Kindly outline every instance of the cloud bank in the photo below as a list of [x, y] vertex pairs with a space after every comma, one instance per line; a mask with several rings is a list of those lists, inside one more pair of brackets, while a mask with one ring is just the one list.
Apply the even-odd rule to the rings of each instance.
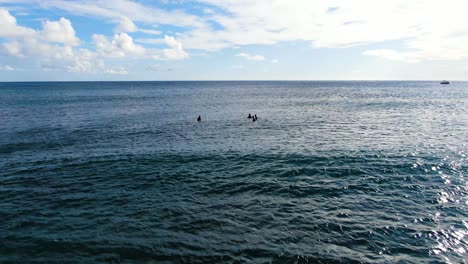
[[[94, 34], [92, 38], [95, 49], [80, 48], [80, 40], [77, 36], [70, 20], [63, 17], [56, 21], [46, 20], [42, 22], [42, 29], [38, 30], [18, 25], [15, 17], [6, 9], [0, 7], [0, 38], [6, 40], [1, 44], [0, 54], [21, 59], [34, 59], [42, 65], [56, 65], [52, 67], [42, 68], [48, 71], [52, 69], [64, 69], [69, 72], [100, 72], [122, 75], [128, 71], [110, 69], [106, 69], [104, 59], [109, 58], [143, 58], [148, 57], [157, 60], [182, 60], [189, 57], [188, 53], [184, 50], [181, 42], [173, 37], [167, 35], [160, 41], [169, 47], [162, 49], [148, 49], [134, 43], [133, 38], [124, 32], [134, 32], [139, 30], [133, 22], [125, 17], [121, 17], [115, 30], [119, 32], [112, 37], [108, 37], [100, 34]], [[161, 32], [154, 30], [142, 30], [148, 34], [155, 35]], [[1, 70], [12, 70], [3, 65]]]
[[[416, 0], [412, 1], [402, 0], [383, 1], [367, 0], [212, 0], [195, 0], [188, 4], [164, 1], [156, 3], [147, 1], [113, 0], [70, 0], [66, 1], [50, 0], [46, 1], [32, 0], [0, 0], [0, 22], [1, 54], [19, 59], [34, 58], [42, 65], [55, 63], [72, 72], [109, 72], [105, 65], [108, 60], [152, 59], [165, 61], [190, 59], [190, 50], [200, 50], [204, 52], [216, 52], [224, 49], [248, 46], [274, 45], [279, 43], [300, 41], [308, 43], [311, 49], [343, 49], [356, 46], [366, 47], [361, 55], [365, 58], [376, 57], [387, 60], [414, 63], [426, 61], [458, 61], [468, 59], [468, 20], [466, 13], [468, 2], [464, 0]], [[56, 20], [45, 19], [39, 29], [20, 25], [7, 7], [16, 6], [60, 13], [64, 15]], [[109, 35], [93, 32], [91, 46], [79, 39], [70, 17], [77, 16], [95, 19], [111, 25], [113, 33]], [[268, 61], [276, 64], [278, 59], [268, 60], [261, 55], [238, 52], [237, 56], [254, 61]], [[392, 41], [400, 44], [389, 47], [384, 46]], [[377, 49], [368, 45], [381, 45]], [[139, 34], [136, 40], [133, 34]]]

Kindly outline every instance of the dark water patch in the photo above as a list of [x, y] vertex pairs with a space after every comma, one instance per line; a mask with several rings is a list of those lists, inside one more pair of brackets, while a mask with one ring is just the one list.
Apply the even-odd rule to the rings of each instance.
[[44, 149], [53, 150], [58, 150], [62, 148], [66, 145], [60, 142], [50, 142], [47, 141], [43, 142], [22, 142], [13, 144], [9, 144], [1, 145], [0, 148], [0, 154], [11, 154], [15, 152], [32, 151], [39, 151]]

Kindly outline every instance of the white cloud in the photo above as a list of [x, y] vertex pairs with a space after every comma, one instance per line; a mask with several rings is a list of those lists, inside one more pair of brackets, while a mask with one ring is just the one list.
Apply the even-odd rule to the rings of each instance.
[[104, 61], [98, 58], [97, 54], [86, 49], [80, 49], [75, 52], [74, 56], [73, 56], [71, 65], [67, 66], [67, 71], [72, 72], [84, 73], [85, 72], [96, 72], [101, 71], [105, 68]]
[[187, 58], [190, 56], [184, 50], [181, 42], [177, 40], [173, 37], [165, 35], [164, 39], [165, 43], [171, 48], [167, 49], [163, 49], [162, 52], [162, 57], [163, 59], [172, 60], [182, 60]]
[[[268, 45], [284, 41], [293, 41], [297, 40], [308, 41], [316, 48], [342, 47], [393, 40], [401, 40], [410, 48], [415, 44], [416, 48], [421, 54], [448, 60], [457, 59], [456, 54], [465, 54], [464, 43], [456, 38], [468, 29], [465, 12], [468, 8], [468, 2], [464, 0], [450, 0], [446, 2], [438, 0], [416, 0], [412, 1], [402, 0], [383, 1], [367, 0], [277, 0], [273, 2], [269, 0], [197, 0], [208, 5], [204, 10], [204, 14], [198, 16], [182, 10], [167, 10], [162, 7], [155, 7], [148, 4], [126, 0], [112, 0], [48, 1], [28, 0], [44, 8], [56, 8], [78, 15], [91, 16], [118, 24], [117, 32], [134, 32], [138, 29], [134, 22], [147, 24], [183, 27], [187, 29], [177, 38], [189, 49], [217, 50], [232, 46], [253, 45]], [[18, 34], [23, 35], [32, 31], [16, 25], [16, 21], [3, 10], [0, 14], [1, 25], [0, 34]], [[455, 42], [453, 54], [445, 55], [442, 49], [446, 41]], [[214, 29], [208, 20], [214, 21], [223, 28]], [[140, 29], [142, 33], [151, 34], [160, 32]], [[220, 9], [224, 12], [213, 11]]]
[[0, 71], [14, 71], [15, 69], [14, 67], [7, 65], [0, 65]]
[[[259, 44], [272, 44], [282, 41], [301, 40], [310, 41], [316, 47], [344, 47], [357, 44], [377, 42], [392, 39], [397, 39], [408, 36], [410, 32], [407, 22], [393, 21], [392, 16], [406, 16], [406, 1], [398, 0], [387, 2], [364, 0], [347, 1], [343, 0], [328, 1], [322, 0], [315, 1], [303, 0], [292, 1], [288, 0], [278, 0], [273, 3], [267, 0], [224, 1], [215, 0], [204, 0], [203, 2], [216, 5], [232, 15], [217, 15], [212, 18], [226, 29], [216, 34], [212, 41], [221, 41], [240, 45]], [[206, 32], [195, 30], [188, 38], [199, 38], [204, 36]], [[350, 25], [346, 22], [358, 20], [365, 23]], [[329, 9], [336, 10], [330, 14]]]
[[118, 25], [115, 30], [117, 33], [128, 32], [136, 32], [138, 29], [134, 22], [127, 17], [124, 16], [120, 18]]
[[148, 29], [139, 29], [139, 31], [146, 34], [155, 35], [160, 35], [161, 33], [161, 31]]
[[18, 25], [17, 24], [16, 18], [11, 15], [8, 10], [1, 8], [0, 9], [0, 37], [7, 38], [11, 38], [26, 37], [35, 35], [36, 33], [35, 31], [29, 28], [20, 26]]
[[[107, 69], [101, 57], [122, 57], [133, 56], [138, 57], [147, 54], [152, 54], [156, 51], [146, 49], [141, 46], [134, 43], [132, 38], [125, 33], [115, 34], [111, 40], [106, 37], [101, 35], [94, 35], [93, 39], [95, 43], [97, 52], [92, 51], [88, 49], [75, 47], [80, 44], [71, 23], [68, 19], [62, 17], [57, 21], [46, 21], [42, 23], [42, 29], [38, 31], [27, 27], [18, 26], [15, 18], [6, 9], [0, 9], [0, 21], [2, 25], [0, 28], [0, 37], [6, 40], [0, 45], [0, 50], [3, 54], [15, 57], [32, 64], [39, 63], [42, 70], [47, 71], [53, 70], [80, 73], [93, 73], [102, 72], [114, 75], [127, 75], [128, 71], [121, 67]], [[1, 65], [0, 70], [5, 71], [16, 70], [8, 65]], [[172, 45], [173, 49], [177, 51], [179, 47], [173, 38], [168, 44]], [[131, 25], [127, 23], [125, 31], [132, 31]]]
[[240, 53], [235, 56], [237, 56], [246, 58], [247, 60], [260, 61], [264, 61], [265, 59], [265, 57], [261, 55], [253, 55], [246, 53]]
[[[271, 45], [285, 41], [305, 41], [315, 48], [341, 48], [390, 41], [398, 42], [399, 48], [367, 50], [364, 54], [400, 61], [413, 62], [429, 60], [460, 60], [468, 58], [468, 26], [466, 15], [468, 8], [468, 0], [415, 0], [411, 1], [403, 0], [382, 1], [368, 0], [244, 0], [196, 0], [207, 5], [201, 14], [193, 14], [182, 5], [175, 9], [169, 9], [163, 4], [159, 7], [151, 6], [150, 2], [139, 2], [127, 0], [104, 0], [96, 1], [86, 0], [64, 1], [52, 0], [48, 1], [30, 0], [27, 4], [34, 3], [39, 7], [47, 9], [54, 8], [76, 15], [89, 16], [115, 24], [117, 33], [139, 32], [155, 35], [162, 33], [157, 30], [139, 29], [137, 25], [142, 24], [146, 26], [170, 25], [183, 30], [170, 34], [176, 36], [179, 44], [163, 50], [148, 49], [125, 39], [121, 39], [122, 43], [118, 44], [118, 39], [98, 35], [97, 39], [101, 47], [98, 51], [101, 56], [120, 57], [148, 55], [157, 59], [183, 59], [189, 57], [185, 49], [198, 49], [211, 51], [248, 45]], [[3, 44], [3, 49], [9, 54], [19, 57], [24, 55], [23, 44], [15, 45], [13, 41], [26, 36], [35, 36], [41, 34], [49, 36], [48, 41], [71, 46], [78, 44], [71, 33], [65, 37], [59, 34], [54, 37], [17, 24], [15, 19], [7, 10], [0, 8], [0, 37], [9, 38], [8, 44]], [[164, 39], [139, 39], [138, 43], [169, 43]], [[250, 55], [242, 57], [249, 59], [258, 55]], [[119, 38], [126, 38], [119, 33]]]
[[[401, 41], [404, 45], [402, 49], [395, 50], [404, 61], [419, 61], [431, 59], [450, 60], [457, 60], [467, 57], [467, 44], [466, 38], [460, 36], [468, 32], [468, 25], [466, 15], [468, 8], [468, 2], [464, 0], [450, 0], [446, 1], [432, 0], [417, 0], [413, 1], [399, 0], [385, 1], [363, 0], [314, 0], [277, 0], [273, 2], [269, 0], [249, 0], [237, 1], [215, 0], [201, 0], [201, 2], [215, 6], [225, 12], [212, 15], [208, 18], [217, 22], [223, 29], [214, 29], [210, 27], [193, 28], [179, 37], [186, 47], [191, 48], [210, 50], [218, 50], [228, 47], [246, 45], [269, 45], [284, 41], [309, 41], [314, 48], [342, 48], [359, 45], [389, 41]], [[395, 60], [396, 54], [380, 53]]]
[[53, 45], [43, 42], [38, 39], [33, 38], [29, 39], [25, 39], [21, 41], [15, 41], [4, 43], [4, 47], [9, 55], [20, 57], [40, 57], [44, 59], [49, 59], [68, 60], [73, 58], [73, 49], [69, 46]]
[[24, 57], [24, 55], [22, 52], [22, 48], [19, 43], [20, 42], [15, 41], [4, 43], [2, 45], [4, 49], [4, 51], [2, 51], [8, 55], [16, 57]]
[[79, 39], [75, 35], [75, 31], [71, 23], [68, 19], [62, 17], [57, 21], [45, 21], [43, 24], [43, 29], [41, 35], [46, 41], [53, 42], [62, 43], [66, 45], [75, 46], [79, 44]]
[[128, 75], [128, 71], [124, 68], [120, 67], [119, 68], [115, 68], [109, 69], [105, 72], [112, 75]]
[[162, 39], [153, 40], [154, 42], [166, 44], [169, 48], [158, 50], [160, 49], [147, 49], [140, 45], [135, 44], [132, 37], [125, 33], [115, 34], [112, 40], [109, 40], [105, 35], [93, 35], [93, 40], [97, 51], [101, 56], [113, 58], [133, 57], [136, 58], [146, 56], [158, 60], [181, 60], [189, 58], [189, 54], [183, 49], [182, 43], [171, 36], [166, 36]]
[[48, 65], [52, 67], [41, 67], [47, 71], [53, 68], [62, 69], [72, 72], [88, 72], [96, 70], [103, 62], [96, 58], [96, 54], [86, 49], [77, 49], [73, 47], [79, 45], [79, 39], [76, 37], [74, 28], [69, 20], [63, 17], [56, 21], [46, 21], [42, 23], [42, 30], [38, 31], [28, 27], [18, 26], [14, 17], [10, 14], [8, 10], [0, 9], [0, 21], [2, 25], [0, 28], [0, 37], [6, 39], [1, 46], [2, 48], [1, 52], [6, 55], [16, 57], [24, 61], [28, 58], [28, 63], [32, 63], [37, 60], [41, 65]]
[[95, 72], [100, 70], [103, 66], [103, 61], [99, 59], [95, 53], [86, 49], [76, 49], [70, 46], [54, 45], [42, 42], [37, 39], [31, 39], [20, 42], [8, 42], [3, 45], [11, 48], [10, 51], [15, 51], [9, 55], [16, 55], [21, 54], [21, 59], [37, 60], [41, 61], [43, 65], [55, 65], [54, 68], [62, 68], [70, 72]]
[[96, 47], [98, 53], [105, 57], [112, 57], [116, 58], [130, 56], [128, 55], [139, 56], [144, 55], [146, 51], [143, 47], [134, 43], [132, 37], [125, 33], [115, 34], [112, 40], [109, 40], [106, 36], [97, 34], [93, 34], [93, 40]]
[[0, 28], [0, 37], [4, 38], [5, 40], [0, 47], [3, 54], [21, 59], [23, 61], [28, 60], [28, 63], [33, 64], [37, 62], [41, 65], [48, 65], [40, 67], [45, 70], [56, 69], [63, 69], [70, 72], [91, 72], [99, 70], [103, 65], [103, 61], [98, 58], [95, 53], [89, 50], [75, 48], [73, 47], [79, 45], [79, 39], [75, 36], [75, 31], [71, 23], [68, 19], [62, 17], [57, 21], [46, 21], [42, 23], [42, 30], [38, 31], [31, 28], [16, 25], [16, 20], [6, 9], [0, 9], [0, 21], [2, 25]]
[[468, 59], [468, 45], [464, 45], [464, 43], [468, 43], [468, 32], [463, 33], [450, 36], [431, 36], [431, 34], [411, 39], [406, 42], [406, 48], [401, 50], [389, 49], [380, 49], [368, 50], [363, 53], [365, 55], [378, 56], [390, 60], [407, 62], [412, 63], [424, 61], [445, 60], [457, 61], [461, 60]]
[[276, 64], [277, 63], [280, 61], [277, 59], [272, 59], [271, 62]]
[[[47, 70], [52, 68], [57, 69], [63, 69], [70, 72], [95, 72], [104, 71], [110, 73], [105, 68], [103, 58], [152, 58], [160, 60], [180, 60], [188, 58], [189, 54], [184, 50], [181, 42], [170, 36], [166, 36], [160, 41], [169, 48], [161, 49], [147, 49], [140, 45], [134, 43], [133, 38], [126, 33], [115, 34], [112, 38], [96, 34], [92, 36], [95, 47], [95, 51], [77, 47], [80, 43], [71, 22], [67, 19], [62, 17], [57, 21], [46, 21], [42, 23], [42, 30], [38, 31], [27, 27], [18, 26], [15, 18], [6, 9], [0, 9], [0, 20], [5, 26], [0, 27], [0, 37], [6, 39], [0, 46], [0, 53], [20, 59], [39, 62], [40, 65], [55, 65], [52, 67], [43, 68]], [[138, 29], [130, 20], [121, 17], [122, 21], [120, 30], [125, 31], [133, 31]], [[113, 74], [124, 73], [122, 70], [110, 69]], [[160, 33], [154, 30], [143, 30], [147, 33], [154, 34]]]
[[[48, 42], [54, 42], [72, 46], [78, 45], [79, 39], [75, 35], [75, 31], [70, 21], [63, 17], [56, 21], [45, 21], [42, 25], [43, 29], [39, 32], [30, 28], [17, 25], [16, 18], [11, 15], [8, 10], [0, 8], [0, 37], [8, 39], [28, 39], [35, 38], [33, 39], [41, 38]], [[19, 53], [14, 51], [17, 47], [10, 46], [6, 49], [9, 49], [10, 53]]]

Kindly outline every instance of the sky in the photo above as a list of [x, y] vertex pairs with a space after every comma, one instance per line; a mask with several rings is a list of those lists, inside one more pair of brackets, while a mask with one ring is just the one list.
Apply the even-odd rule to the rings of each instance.
[[0, 0], [0, 81], [96, 81], [119, 80], [443, 80], [468, 80], [468, 0], [462, 0], [222, 0], [133, 0]]

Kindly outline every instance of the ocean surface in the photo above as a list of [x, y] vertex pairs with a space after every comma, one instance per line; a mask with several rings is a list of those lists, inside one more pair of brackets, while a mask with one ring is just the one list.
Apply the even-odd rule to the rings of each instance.
[[[424, 263], [468, 263], [468, 82], [455, 82], [445, 86], [435, 82], [258, 82], [118, 82], [0, 83], [0, 263]], [[258, 122], [247, 118], [249, 113], [258, 115]], [[195, 121], [200, 114], [202, 122]]]

